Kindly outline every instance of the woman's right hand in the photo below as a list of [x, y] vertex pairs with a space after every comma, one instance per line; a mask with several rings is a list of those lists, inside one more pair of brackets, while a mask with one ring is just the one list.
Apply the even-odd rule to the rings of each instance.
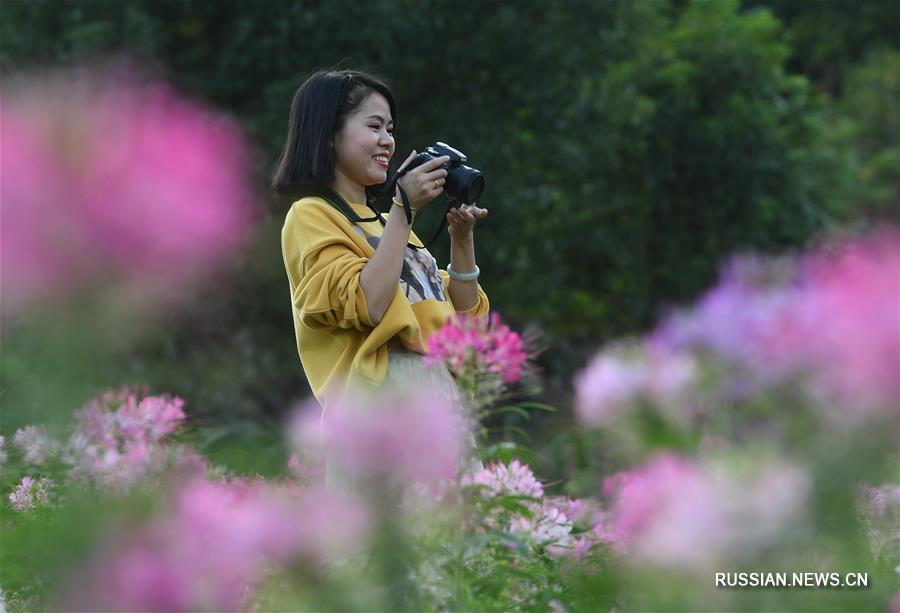
[[[402, 186], [408, 197], [412, 208], [417, 211], [442, 193], [446, 179], [447, 171], [439, 166], [450, 161], [450, 156], [441, 156], [418, 166], [403, 176], [398, 181], [397, 198], [400, 198], [399, 186]], [[397, 171], [404, 168], [416, 157], [417, 153], [414, 149]]]

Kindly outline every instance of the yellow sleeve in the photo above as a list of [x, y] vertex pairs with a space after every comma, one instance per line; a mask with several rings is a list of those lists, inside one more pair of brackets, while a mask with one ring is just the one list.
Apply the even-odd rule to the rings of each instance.
[[312, 328], [339, 328], [363, 330], [374, 327], [360, 282], [360, 272], [369, 260], [355, 243], [338, 228], [332, 220], [312, 206], [304, 206], [301, 211], [296, 207], [288, 214], [282, 233], [282, 249], [291, 285], [293, 306], [305, 326]]
[[[477, 284], [477, 302], [471, 307], [463, 311], [455, 311], [462, 314], [482, 317], [488, 315], [490, 307], [488, 298], [480, 284]], [[452, 305], [452, 298], [450, 297], [449, 288], [450, 279], [449, 274], [443, 269], [438, 269], [446, 289], [445, 296]]]

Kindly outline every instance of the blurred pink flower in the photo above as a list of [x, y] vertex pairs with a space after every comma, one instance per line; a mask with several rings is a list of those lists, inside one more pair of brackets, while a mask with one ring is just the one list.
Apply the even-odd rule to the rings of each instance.
[[357, 499], [339, 493], [277, 487], [262, 480], [219, 482], [199, 478], [183, 483], [175, 493], [172, 508], [149, 525], [130, 530], [131, 535], [126, 541], [101, 554], [88, 573], [87, 581], [79, 577], [70, 603], [83, 607], [123, 610], [236, 610], [245, 608], [257, 584], [279, 565], [302, 559], [318, 564], [353, 550], [365, 541], [369, 526], [368, 512]]
[[195, 471], [204, 465], [201, 457], [180, 447], [166, 446], [163, 442], [185, 419], [182, 399], [165, 396], [151, 396], [125, 388], [105, 393], [88, 401], [76, 414], [77, 429], [70, 438], [64, 454], [64, 460], [73, 467], [69, 479], [86, 479], [102, 486], [127, 489], [148, 475], [159, 471], [168, 463]]
[[864, 413], [889, 410], [895, 415], [900, 414], [900, 234], [894, 230], [884, 228], [865, 238], [838, 246], [835, 254], [814, 253], [803, 261], [803, 270], [807, 283], [798, 301], [797, 308], [802, 319], [804, 342], [800, 354], [816, 368], [815, 385], [819, 394], [827, 400]]
[[577, 374], [574, 381], [576, 393], [575, 405], [578, 417], [584, 422], [595, 425], [603, 425], [608, 423], [616, 416], [636, 401], [645, 385], [647, 374], [643, 366], [616, 355], [611, 351], [606, 351], [595, 356], [584, 370]]
[[519, 380], [527, 357], [521, 337], [507, 326], [502, 324], [498, 314], [494, 313], [488, 318], [457, 314], [451, 317], [443, 328], [432, 334], [427, 340], [426, 362], [444, 364], [456, 377], [479, 375], [491, 375], [499, 377], [506, 383], [511, 383]]
[[314, 561], [330, 560], [359, 551], [367, 544], [373, 522], [370, 511], [360, 499], [355, 496], [333, 488], [314, 487], [305, 490], [293, 510], [299, 531], [298, 546], [295, 554]]
[[732, 260], [723, 271], [722, 281], [702, 298], [694, 311], [672, 314], [654, 334], [651, 342], [677, 350], [707, 349], [739, 366], [726, 382], [728, 395], [740, 397], [789, 378], [802, 377], [813, 401], [828, 415], [846, 420], [887, 411], [895, 415], [900, 411], [900, 237], [895, 229], [885, 227], [861, 238], [816, 251], [795, 260], [743, 256]]
[[674, 568], [705, 569], [727, 562], [737, 562], [773, 542], [802, 511], [809, 488], [809, 477], [797, 467], [772, 460], [763, 460], [755, 464], [750, 472], [714, 464], [702, 465], [670, 453], [663, 453], [635, 469], [605, 479], [604, 491], [613, 500], [609, 518], [609, 537], [614, 547], [635, 562]]
[[646, 342], [641, 345], [614, 345], [597, 354], [583, 371], [577, 374], [574, 381], [576, 395], [575, 406], [577, 415], [583, 423], [601, 426], [608, 426], [621, 414], [634, 407], [639, 401], [650, 401], [660, 408], [671, 410], [676, 418], [683, 421], [689, 417], [688, 412], [683, 405], [684, 396], [691, 391], [691, 386], [695, 384], [698, 370], [695, 359], [685, 351], [674, 351], [663, 345]]
[[35, 480], [27, 476], [22, 478], [15, 491], [9, 497], [10, 503], [13, 509], [20, 512], [25, 512], [37, 506], [47, 506], [50, 502], [49, 498], [50, 490], [54, 485], [54, 482], [46, 478]]
[[352, 388], [345, 396], [330, 403], [324, 412], [313, 400], [295, 412], [289, 429], [291, 442], [300, 455], [307, 457], [311, 449], [335, 455], [350, 472], [363, 477], [388, 476], [403, 482], [427, 482], [452, 479], [462, 464], [465, 435], [464, 421], [450, 399], [426, 390], [370, 390], [366, 393]]
[[19, 308], [33, 300], [118, 278], [156, 284], [184, 281], [200, 267], [218, 261], [236, 247], [248, 224], [251, 198], [246, 141], [233, 121], [211, 115], [201, 104], [186, 99], [162, 82], [141, 82], [139, 77], [101, 71], [30, 76], [5, 86], [0, 109], [0, 145], [3, 157], [0, 197], [3, 221], [2, 232], [3, 290], [5, 306]]
[[726, 397], [741, 398], [780, 378], [797, 366], [797, 353], [804, 342], [794, 320], [797, 275], [795, 263], [789, 259], [767, 260], [759, 256], [741, 255], [732, 258], [722, 267], [719, 283], [702, 297], [693, 310], [671, 314], [651, 336], [651, 344], [677, 351], [685, 351], [701, 348], [714, 352], [715, 356], [738, 368], [723, 384]]
[[14, 443], [21, 449], [24, 454], [24, 459], [26, 463], [40, 466], [49, 458], [59, 451], [59, 443], [55, 440], [43, 429], [37, 426], [32, 425], [17, 430], [14, 435]]

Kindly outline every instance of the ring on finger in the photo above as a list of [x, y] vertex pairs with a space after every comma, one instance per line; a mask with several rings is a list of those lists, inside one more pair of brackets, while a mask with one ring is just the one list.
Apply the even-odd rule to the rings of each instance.
[[437, 180], [439, 179], [433, 179], [433, 183], [434, 183], [436, 189], [440, 189], [441, 185], [441, 183]]

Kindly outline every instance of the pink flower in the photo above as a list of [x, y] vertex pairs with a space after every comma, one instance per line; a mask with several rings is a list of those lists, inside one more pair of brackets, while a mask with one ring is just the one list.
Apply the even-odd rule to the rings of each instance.
[[641, 401], [648, 401], [674, 414], [682, 422], [690, 417], [685, 401], [697, 379], [697, 367], [695, 359], [687, 352], [670, 350], [667, 346], [651, 342], [630, 346], [625, 344], [615, 345], [596, 355], [584, 370], [577, 374], [574, 380], [576, 395], [575, 406], [578, 417], [584, 423], [606, 427]]
[[479, 512], [486, 513], [483, 521], [489, 528], [522, 534], [533, 540], [538, 545], [546, 546], [554, 544], [564, 546], [568, 544], [568, 536], [572, 529], [572, 522], [559, 508], [550, 501], [543, 498], [543, 487], [535, 477], [529, 466], [514, 459], [507, 465], [497, 461], [472, 474], [463, 475], [461, 485], [474, 487], [478, 497], [487, 502], [501, 496], [519, 496], [528, 498], [516, 501], [527, 509], [528, 513], [509, 511], [494, 507]]
[[70, 439], [63, 459], [74, 468], [69, 478], [86, 479], [100, 485], [120, 489], [131, 487], [146, 476], [158, 472], [168, 463], [185, 468], [190, 472], [202, 469], [203, 460], [195, 454], [191, 455], [178, 447], [166, 448], [164, 441], [185, 419], [182, 399], [168, 396], [145, 396], [143, 392], [122, 389], [105, 393], [88, 401], [76, 415], [77, 429]]
[[571, 520], [556, 506], [545, 500], [530, 517], [520, 516], [513, 519], [510, 526], [510, 532], [525, 534], [539, 544], [550, 547], [551, 553], [564, 554], [572, 545], [573, 541], [571, 535], [573, 525]]
[[294, 509], [295, 521], [299, 520], [298, 546], [295, 555], [300, 555], [306, 559], [320, 562], [333, 559], [362, 550], [368, 541], [372, 526], [372, 518], [369, 510], [359, 498], [334, 488], [310, 488], [305, 491]]
[[811, 400], [828, 416], [844, 421], [900, 411], [900, 237], [895, 229], [883, 228], [866, 237], [836, 245], [830, 251], [818, 250], [797, 260], [736, 257], [724, 271], [722, 282], [705, 295], [693, 312], [671, 315], [653, 336], [653, 343], [677, 350], [704, 349], [728, 360], [735, 368], [728, 381], [729, 395], [742, 397], [785, 380], [801, 377]]
[[300, 474], [302, 471], [302, 466], [296, 453], [292, 453], [289, 458], [288, 462], [287, 467], [289, 471], [295, 474]]
[[862, 414], [888, 410], [896, 416], [900, 411], [900, 286], [900, 235], [894, 230], [884, 228], [864, 239], [839, 245], [835, 254], [813, 253], [802, 263], [807, 283], [797, 302], [797, 310], [801, 313], [804, 342], [800, 354], [817, 369], [814, 384], [819, 396]]
[[704, 295], [693, 310], [671, 314], [650, 338], [654, 345], [680, 351], [702, 348], [711, 351], [737, 371], [726, 383], [725, 396], [738, 398], [746, 396], [792, 372], [797, 366], [796, 355], [804, 340], [794, 321], [796, 272], [793, 262], [788, 260], [766, 260], [756, 256], [744, 255], [734, 257], [723, 267], [719, 284]]
[[390, 476], [402, 482], [426, 482], [453, 478], [463, 461], [464, 424], [458, 410], [449, 399], [425, 390], [370, 390], [367, 395], [358, 390], [353, 391], [329, 404], [323, 415], [318, 404], [312, 401], [295, 413], [290, 429], [292, 442], [301, 454], [308, 454], [309, 448], [318, 448], [336, 456], [353, 474], [365, 477]]
[[46, 431], [36, 426], [27, 426], [16, 431], [14, 435], [14, 442], [25, 454], [24, 459], [26, 463], [37, 465], [41, 465], [50, 457], [58, 451], [59, 445]]
[[[594, 502], [555, 496], [545, 497], [542, 485], [535, 477], [529, 466], [514, 459], [507, 465], [499, 462], [491, 464], [473, 474], [464, 475], [461, 481], [462, 486], [474, 487], [478, 501], [487, 503], [486, 508], [479, 506], [485, 528], [515, 533], [528, 538], [537, 546], [545, 548], [550, 555], [584, 557], [596, 544], [608, 542], [604, 528], [600, 523], [604, 517]], [[523, 497], [516, 500], [527, 512], [502, 508], [489, 503], [500, 496]], [[583, 532], [572, 533], [576, 526]]]
[[366, 540], [369, 527], [368, 513], [358, 500], [341, 493], [276, 487], [260, 479], [252, 481], [215, 482], [197, 477], [182, 484], [174, 494], [170, 510], [151, 523], [131, 528], [128, 537], [114, 540], [119, 544], [99, 555], [85, 577], [75, 577], [72, 600], [79, 608], [129, 610], [234, 610], [244, 608], [253, 594], [253, 589], [276, 567], [301, 560], [317, 565], [354, 550]]
[[32, 478], [25, 476], [21, 481], [14, 492], [10, 494], [9, 498], [11, 505], [16, 511], [23, 512], [27, 511], [36, 506], [46, 506], [50, 504], [49, 497], [50, 490], [54, 485], [53, 481], [43, 478], [36, 481]]
[[147, 396], [136, 403], [128, 402], [117, 411], [118, 425], [123, 436], [155, 442], [173, 432], [186, 418], [183, 410], [184, 400], [165, 396]]
[[462, 484], [478, 486], [482, 496], [492, 497], [507, 494], [511, 494], [539, 498], [543, 497], [543, 486], [535, 477], [529, 466], [514, 458], [508, 465], [498, 462], [493, 463], [471, 475], [463, 475]]
[[579, 524], [589, 521], [595, 511], [594, 506], [591, 502], [583, 499], [573, 499], [563, 496], [548, 497], [547, 500], [556, 507], [574, 523]]
[[631, 362], [616, 355], [610, 350], [594, 357], [585, 370], [576, 375], [574, 382], [576, 393], [575, 405], [578, 417], [584, 422], [595, 425], [606, 424], [637, 400], [645, 386], [648, 375], [642, 365]]
[[443, 328], [431, 335], [426, 341], [427, 349], [426, 361], [430, 363], [443, 363], [457, 377], [476, 374], [496, 376], [506, 383], [511, 383], [519, 380], [522, 374], [522, 369], [527, 357], [521, 337], [501, 323], [499, 315], [495, 313], [488, 318], [481, 318], [458, 314], [450, 318]]
[[122, 72], [86, 72], [37, 75], [3, 91], [0, 137], [4, 158], [2, 169], [2, 243], [4, 301], [15, 309], [37, 299], [70, 291], [84, 285], [107, 285], [111, 279], [141, 280], [140, 285], [186, 282], [198, 268], [220, 260], [237, 246], [247, 223], [251, 195], [249, 187], [247, 145], [237, 126], [226, 118], [213, 116], [198, 103], [185, 99], [163, 82], [143, 82]]
[[609, 521], [609, 536], [614, 547], [635, 562], [675, 568], [704, 569], [727, 562], [737, 562], [774, 542], [790, 523], [798, 518], [809, 489], [809, 477], [796, 467], [777, 461], [764, 459], [756, 463], [751, 473], [717, 465], [700, 465], [688, 459], [666, 453], [657, 456], [639, 468], [610, 477], [604, 482], [604, 490], [613, 501]]
[[588, 529], [578, 534], [574, 535], [571, 543], [570, 550], [564, 553], [579, 559], [583, 558], [590, 554], [599, 546], [608, 547], [613, 545], [614, 539], [609, 527], [609, 523], [608, 514], [600, 509], [593, 512], [589, 522], [590, 525]]

